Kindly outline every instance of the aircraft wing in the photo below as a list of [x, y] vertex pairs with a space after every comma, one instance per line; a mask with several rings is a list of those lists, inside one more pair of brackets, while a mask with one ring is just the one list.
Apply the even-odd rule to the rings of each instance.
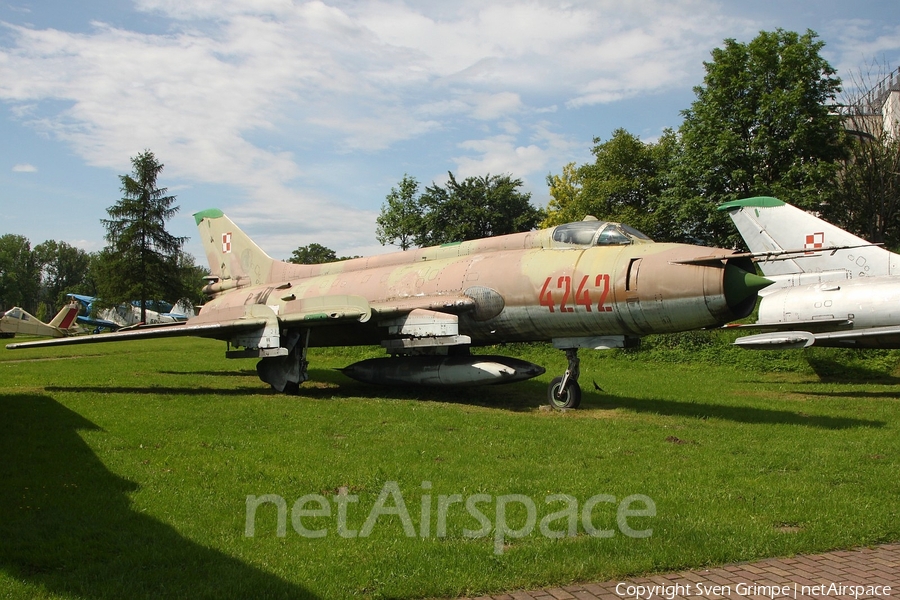
[[111, 330], [109, 331], [115, 331], [121, 328], [122, 326], [112, 321], [101, 319], [95, 319], [88, 316], [78, 316], [76, 319], [78, 323], [95, 328], [106, 328]]
[[756, 349], [804, 348], [809, 346], [844, 347], [888, 348], [900, 348], [900, 326], [886, 326], [873, 328], [829, 331], [814, 333], [807, 331], [787, 331], [761, 334], [748, 336], [737, 339], [734, 344], [744, 348]]
[[9, 344], [5, 347], [9, 349], [16, 349], [77, 344], [100, 343], [152, 338], [158, 338], [184, 336], [213, 337], [219, 337], [230, 332], [236, 332], [246, 329], [252, 329], [265, 325], [265, 319], [246, 319], [225, 323], [193, 323], [188, 322], [169, 324], [164, 324], [160, 326], [144, 326], [133, 329], [108, 333], [75, 336]]
[[9, 344], [5, 347], [11, 349], [63, 345], [59, 343], [74, 344], [100, 343], [140, 339], [190, 336], [228, 339], [239, 333], [261, 329], [274, 324], [276, 332], [280, 326], [302, 325], [312, 327], [340, 322], [364, 322], [370, 318], [371, 312], [367, 301], [359, 296], [323, 296], [300, 300], [285, 315], [277, 315], [270, 306], [259, 304], [233, 306], [221, 308], [207, 307], [199, 315], [184, 322], [139, 326], [104, 334], [87, 335]]
[[[101, 343], [139, 339], [190, 336], [229, 339], [237, 334], [272, 327], [276, 330], [294, 327], [319, 327], [342, 323], [365, 323], [375, 314], [381, 321], [423, 312], [446, 315], [451, 321], [456, 313], [473, 309], [475, 304], [472, 298], [462, 295], [415, 296], [370, 303], [364, 297], [352, 295], [330, 295], [308, 298], [290, 299], [279, 315], [268, 305], [258, 304], [219, 307], [205, 306], [198, 315], [184, 322], [139, 326], [109, 333], [8, 344], [7, 349], [15, 349], [73, 344]], [[428, 335], [428, 328], [423, 331]]]

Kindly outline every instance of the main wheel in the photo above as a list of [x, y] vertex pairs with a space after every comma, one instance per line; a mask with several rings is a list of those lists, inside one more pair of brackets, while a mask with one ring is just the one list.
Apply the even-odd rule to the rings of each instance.
[[548, 400], [551, 407], [558, 409], [573, 409], [579, 407], [581, 400], [581, 389], [577, 381], [570, 380], [564, 390], [561, 390], [561, 386], [563, 377], [561, 376], [553, 379], [548, 389]]

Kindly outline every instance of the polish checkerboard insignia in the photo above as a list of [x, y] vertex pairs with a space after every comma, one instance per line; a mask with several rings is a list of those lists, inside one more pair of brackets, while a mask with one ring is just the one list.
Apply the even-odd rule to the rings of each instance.
[[805, 240], [804, 249], [811, 250], [821, 249], [824, 244], [824, 232], [817, 232], [819, 233], [807, 234]]

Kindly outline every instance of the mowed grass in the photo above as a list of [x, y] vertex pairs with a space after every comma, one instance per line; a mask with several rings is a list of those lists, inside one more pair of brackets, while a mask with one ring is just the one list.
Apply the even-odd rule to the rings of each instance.
[[[666, 364], [596, 352], [582, 351], [583, 408], [562, 413], [543, 408], [548, 380], [564, 370], [564, 354], [541, 345], [490, 349], [543, 364], [549, 371], [539, 379], [509, 386], [456, 390], [396, 390], [357, 384], [333, 369], [382, 352], [378, 349], [316, 350], [311, 353], [311, 377], [298, 398], [277, 395], [255, 377], [255, 361], [227, 361], [220, 341], [184, 339], [0, 352], [0, 597], [19, 598], [409, 598], [454, 596], [619, 577], [900, 540], [900, 380], [891, 376], [824, 381], [810, 373], [778, 373], [706, 364]], [[483, 525], [463, 503], [449, 505], [444, 535], [437, 535], [439, 496], [457, 495], [464, 500], [480, 493], [491, 497], [476, 506], [493, 527], [500, 496], [520, 494], [535, 502], [537, 523], [526, 537], [465, 536]], [[347, 530], [360, 531], [381, 492], [398, 489], [417, 535], [407, 536], [401, 515], [380, 515], [366, 537], [342, 537], [337, 527], [340, 493], [358, 497], [347, 506]], [[540, 532], [539, 520], [569, 506], [547, 495], [567, 494], [577, 501], [576, 536], [551, 539]], [[300, 526], [325, 532], [319, 539], [299, 534], [290, 515], [295, 502], [310, 493], [324, 497], [331, 516], [299, 516]], [[630, 516], [625, 523], [649, 537], [628, 537], [618, 525], [617, 506], [635, 493], [653, 500], [656, 516]], [[288, 511], [284, 536], [277, 535], [277, 506], [263, 503], [256, 512], [254, 536], [247, 536], [247, 497], [269, 494], [283, 498]], [[509, 528], [528, 532], [526, 505], [510, 500], [504, 517]], [[589, 536], [580, 515], [586, 500], [607, 494], [592, 507], [591, 524], [609, 537]], [[557, 517], [550, 529], [567, 532], [567, 517]], [[399, 512], [396, 493], [380, 505]]]

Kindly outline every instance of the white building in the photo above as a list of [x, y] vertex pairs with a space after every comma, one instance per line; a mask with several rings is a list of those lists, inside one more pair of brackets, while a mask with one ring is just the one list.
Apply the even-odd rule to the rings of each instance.
[[845, 107], [845, 126], [849, 131], [865, 137], [874, 138], [879, 138], [884, 135], [894, 138], [900, 137], [900, 68], [898, 68], [862, 96], [860, 101], [851, 106]]

